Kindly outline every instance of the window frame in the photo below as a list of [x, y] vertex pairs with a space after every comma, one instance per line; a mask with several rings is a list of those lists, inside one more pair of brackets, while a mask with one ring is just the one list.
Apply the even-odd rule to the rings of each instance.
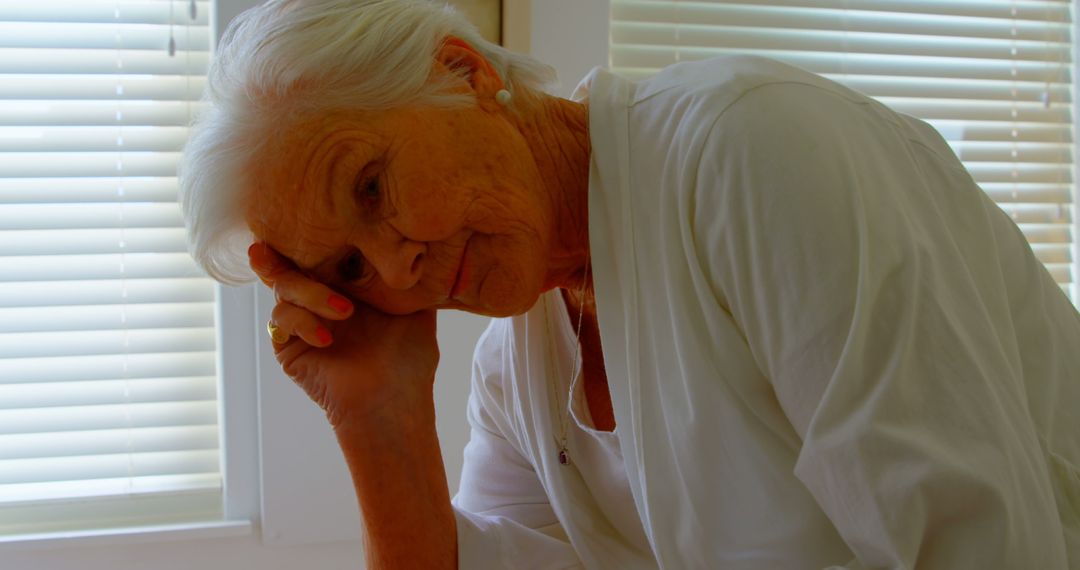
[[[0, 537], [0, 552], [31, 547], [37, 548], [82, 545], [113, 545], [150, 540], [167, 540], [250, 535], [254, 532], [254, 523], [260, 511], [257, 387], [256, 336], [251, 324], [255, 319], [255, 287], [232, 288], [215, 285], [215, 309], [218, 380], [218, 408], [221, 457], [223, 518], [173, 525], [54, 532]], [[210, 25], [214, 35], [213, 44], [220, 38], [224, 23], [243, 10], [257, 4], [258, 0], [211, 0]]]
[[[113, 544], [130, 539], [139, 543], [157, 537], [165, 539], [194, 538], [209, 536], [240, 536], [252, 534], [253, 526], [249, 517], [228, 515], [226, 509], [230, 507], [226, 500], [227, 492], [224, 475], [225, 464], [228, 454], [223, 446], [225, 439], [222, 429], [222, 401], [223, 393], [221, 384], [222, 356], [225, 352], [222, 347], [222, 328], [215, 325], [218, 387], [218, 433], [221, 458], [222, 486], [220, 491], [222, 516], [173, 524], [157, 524], [149, 523], [123, 528], [94, 528], [18, 534], [0, 534], [0, 553], [10, 550], [59, 546]], [[239, 492], [242, 486], [234, 479], [231, 495], [231, 512], [242, 513], [249, 509], [250, 498]], [[221, 315], [220, 286], [214, 286], [214, 319], [216, 325], [235, 318], [230, 314]], [[215, 32], [219, 6], [237, 0], [208, 0], [210, 8], [209, 21], [210, 29]], [[146, 497], [147, 502], [156, 502], [159, 498], [164, 500], [163, 504], [180, 499], [168, 496], [156, 497]], [[50, 513], [53, 501], [41, 501], [40, 508], [43, 512]], [[235, 417], [241, 425], [249, 422], [250, 418], [238, 412]], [[65, 499], [55, 503], [71, 503], [78, 510], [80, 500]], [[234, 457], [234, 469], [243, 472], [238, 463], [245, 458], [238, 456]], [[245, 437], [244, 430], [234, 430], [234, 436], [250, 438], [250, 432]], [[26, 509], [38, 509], [38, 503], [26, 503]], [[231, 369], [240, 364], [234, 357], [228, 365]], [[255, 5], [255, 0], [240, 0], [248, 5]], [[81, 510], [87, 513], [92, 512], [84, 506]]]

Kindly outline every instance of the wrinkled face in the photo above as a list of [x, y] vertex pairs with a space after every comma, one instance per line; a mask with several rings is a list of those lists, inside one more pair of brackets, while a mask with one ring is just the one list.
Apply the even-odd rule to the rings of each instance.
[[456, 308], [494, 316], [516, 315], [528, 309], [543, 290], [552, 230], [551, 205], [545, 200], [535, 162], [519, 132], [502, 116], [483, 109], [404, 108], [390, 111], [330, 114], [306, 121], [270, 146], [278, 148], [255, 162], [247, 219], [252, 231], [313, 278], [388, 313], [405, 314], [428, 308]]

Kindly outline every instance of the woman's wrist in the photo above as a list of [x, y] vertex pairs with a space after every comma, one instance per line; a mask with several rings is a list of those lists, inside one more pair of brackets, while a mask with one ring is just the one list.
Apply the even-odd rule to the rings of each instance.
[[435, 423], [435, 409], [431, 382], [427, 382], [415, 387], [406, 387], [401, 384], [377, 394], [369, 394], [360, 402], [353, 402], [338, 407], [331, 413], [328, 409], [328, 417], [335, 433], [355, 436], [366, 433], [391, 432], [412, 432], [434, 429]]
[[347, 446], [358, 451], [365, 447], [378, 447], [395, 443], [404, 445], [415, 438], [428, 436], [435, 433], [436, 425], [433, 405], [429, 406], [421, 405], [407, 408], [399, 407], [376, 409], [363, 413], [348, 414], [332, 426], [340, 446]]
[[334, 429], [352, 476], [364, 523], [369, 568], [453, 568], [456, 563], [456, 528], [435, 424], [433, 400], [429, 397], [422, 403], [406, 406], [392, 406], [378, 412], [355, 416]]

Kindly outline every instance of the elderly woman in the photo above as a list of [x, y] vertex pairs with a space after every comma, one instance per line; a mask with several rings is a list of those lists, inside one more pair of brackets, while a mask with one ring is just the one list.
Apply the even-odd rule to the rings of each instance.
[[[350, 467], [362, 512], [370, 568], [783, 568], [1080, 569], [1080, 317], [1036, 259], [1016, 226], [986, 198], [932, 128], [822, 78], [770, 61], [742, 56], [678, 65], [637, 84], [598, 70], [584, 81], [575, 102], [544, 94], [547, 67], [483, 41], [458, 15], [429, 3], [399, 0], [274, 1], [241, 15], [226, 32], [210, 75], [208, 110], [187, 148], [182, 180], [183, 202], [195, 257], [216, 279], [236, 283], [254, 273], [277, 294], [270, 332], [282, 368], [326, 411]], [[476, 346], [468, 417], [472, 429], [458, 495], [451, 501], [436, 435], [432, 389], [438, 354], [434, 311], [448, 307], [496, 317]]]

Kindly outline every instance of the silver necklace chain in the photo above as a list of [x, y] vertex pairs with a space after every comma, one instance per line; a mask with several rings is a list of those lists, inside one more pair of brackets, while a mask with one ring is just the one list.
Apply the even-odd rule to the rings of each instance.
[[[585, 272], [581, 289], [579, 293], [579, 313], [575, 336], [575, 354], [572, 374], [570, 378], [566, 406], [561, 405], [558, 398], [559, 390], [555, 379], [554, 368], [548, 375], [553, 389], [552, 394], [556, 401], [557, 418], [560, 425], [560, 431], [555, 441], [557, 446], [559, 463], [565, 466], [570, 464], [570, 458], [567, 444], [568, 440], [567, 436], [570, 418], [572, 414], [571, 408], [573, 397], [573, 390], [580, 370], [579, 366], [583, 364], [581, 360], [581, 332], [585, 302], [584, 294], [587, 286], [590, 264], [587, 258]], [[549, 340], [549, 348], [553, 340], [549, 320], [550, 314], [546, 314], [545, 319], [548, 324], [547, 328]]]

